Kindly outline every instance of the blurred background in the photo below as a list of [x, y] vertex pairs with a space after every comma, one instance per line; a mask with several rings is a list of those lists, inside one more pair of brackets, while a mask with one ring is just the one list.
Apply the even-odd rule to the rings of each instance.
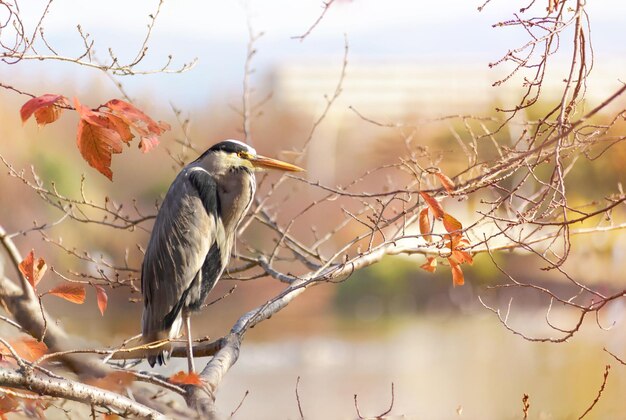
[[[81, 175], [85, 174], [87, 198], [102, 203], [106, 197], [131, 209], [134, 203], [144, 214], [155, 213], [154, 203], [162, 198], [179, 168], [175, 160], [185, 136], [201, 151], [224, 138], [242, 138], [240, 109], [249, 30], [259, 35], [250, 78], [252, 103], [264, 103], [252, 120], [252, 144], [262, 154], [291, 160], [336, 89], [342, 67], [345, 35], [350, 46], [342, 93], [316, 131], [304, 163], [309, 181], [342, 185], [371, 168], [399, 161], [409, 126], [417, 126], [416, 142], [442, 154], [441, 167], [452, 177], [467, 164], [453, 135], [464, 130], [462, 122], [433, 120], [448, 115], [496, 116], [495, 107], [515, 104], [521, 91], [519, 80], [492, 88], [510, 69], [487, 65], [526, 41], [523, 29], [491, 27], [509, 18], [524, 5], [494, 0], [480, 13], [478, 3], [459, 0], [428, 2], [359, 0], [335, 2], [321, 22], [304, 41], [291, 38], [305, 33], [322, 11], [323, 2], [282, 0], [229, 2], [165, 1], [150, 39], [144, 69], [160, 68], [172, 54], [173, 67], [198, 59], [196, 67], [184, 73], [110, 78], [98, 71], [60, 62], [26, 62], [0, 66], [1, 82], [34, 94], [59, 93], [93, 107], [121, 95], [116, 83], [149, 115], [173, 125], [157, 149], [145, 156], [134, 146], [113, 158], [114, 182], [110, 182], [82, 161], [75, 142], [77, 116], [67, 111], [58, 122], [40, 129], [31, 121], [22, 126], [18, 110], [28, 97], [0, 89], [0, 153], [16, 170], [29, 172], [32, 165], [45, 184], [68, 196], [79, 197]], [[295, 389], [298, 376], [301, 405], [307, 418], [355, 418], [354, 393], [363, 415], [376, 415], [389, 408], [392, 382], [395, 390], [393, 414], [410, 418], [520, 418], [524, 392], [530, 395], [532, 418], [574, 418], [581, 414], [595, 398], [606, 364], [615, 362], [602, 348], [626, 355], [623, 302], [615, 301], [601, 313], [600, 325], [614, 327], [606, 332], [590, 318], [570, 342], [558, 344], [532, 343], [506, 330], [478, 301], [479, 295], [490, 305], [505, 310], [513, 293], [486, 287], [506, 281], [487, 255], [479, 255], [466, 273], [466, 286], [453, 288], [447, 268], [431, 274], [419, 269], [423, 257], [391, 257], [360, 271], [344, 283], [315, 286], [278, 315], [248, 333], [239, 360], [219, 388], [218, 405], [227, 416], [248, 392], [237, 418], [299, 418]], [[75, 26], [79, 24], [94, 39], [96, 55], [106, 59], [109, 47], [121, 58], [134, 57], [144, 38], [149, 14], [155, 12], [158, 1], [110, 1], [103, 3], [55, 0], [44, 23], [46, 38], [64, 56], [75, 57], [83, 46]], [[116, 345], [139, 331], [141, 304], [134, 301], [141, 295], [124, 287], [110, 291], [109, 309], [101, 318], [92, 291], [82, 307], [47, 297], [45, 303], [61, 324], [96, 346]], [[586, 105], [593, 108], [622, 84], [626, 66], [623, 21], [626, 4], [588, 4], [594, 47], [594, 71], [588, 80]], [[617, 231], [576, 239], [566, 269], [580, 280], [608, 293], [625, 288], [626, 239]], [[139, 267], [151, 224], [130, 233], [66, 221], [47, 231], [47, 235], [78, 254], [86, 252], [95, 257]], [[276, 281], [266, 278], [238, 283], [235, 293], [208, 308], [194, 325], [199, 335], [222, 336], [242, 313], [259, 305], [282, 289]], [[9, 233], [58, 220], [62, 214], [44, 204], [30, 188], [4, 171], [0, 179], [0, 222]], [[571, 177], [576, 200], [602, 199], [624, 181], [625, 147], [618, 146], [593, 164], [583, 163]], [[553, 336], [545, 321], [548, 298], [532, 292], [516, 292], [509, 320], [512, 326], [531, 336]], [[58, 271], [69, 278], [96, 269], [96, 265], [82, 261], [32, 232], [15, 238], [23, 255], [32, 248]], [[498, 263], [521, 281], [531, 281], [567, 296], [573, 290], [562, 276], [541, 270], [542, 264], [526, 254], [497, 254]], [[624, 368], [616, 364], [594, 418], [622, 417], [621, 400], [626, 388]], [[543, 89], [544, 111], [559, 99], [568, 67], [567, 47], [555, 57]], [[296, 199], [282, 204], [279, 221], [284, 223], [320, 194], [295, 183], [287, 188]], [[461, 221], [471, 222], [481, 203], [446, 200]], [[331, 226], [344, 216], [331, 210], [310, 215], [306, 223]], [[46, 2], [32, 1], [21, 6], [23, 17], [35, 25]], [[571, 326], [576, 315], [555, 307], [551, 315], [556, 325]], [[224, 279], [210, 296], [220, 297], [237, 282]], [[185, 360], [172, 360], [163, 373], [185, 369]], [[496, 140], [504, 144], [520, 133], [502, 131]], [[50, 271], [41, 284], [50, 287], [61, 279]], [[373, 120], [398, 127], [380, 127], [362, 118], [354, 110]], [[246, 233], [251, 238], [264, 237], [262, 228]], [[195, 152], [186, 150], [186, 161], [195, 159]]]

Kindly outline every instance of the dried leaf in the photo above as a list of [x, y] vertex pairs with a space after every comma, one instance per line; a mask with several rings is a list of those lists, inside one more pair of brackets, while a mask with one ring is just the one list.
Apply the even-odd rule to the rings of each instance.
[[419, 216], [419, 228], [422, 235], [426, 242], [432, 242], [431, 227], [430, 220], [428, 212], [428, 207], [425, 207], [420, 211]]
[[446, 231], [450, 233], [455, 232], [460, 232], [463, 228], [461, 223], [455, 218], [449, 214], [448, 213], [444, 213], [443, 218], [443, 223], [446, 230]]
[[64, 283], [50, 290], [46, 294], [53, 295], [62, 298], [70, 302], [78, 304], [84, 304], [86, 294], [85, 287], [82, 285], [68, 283]]
[[102, 316], [103, 316], [105, 311], [106, 311], [108, 300], [108, 296], [105, 290], [100, 286], [95, 285], [96, 290], [97, 304]]
[[159, 140], [157, 136], [153, 134], [149, 134], [151, 135], [143, 136], [141, 137], [139, 145], [140, 150], [144, 153], [147, 153], [153, 149], [159, 144]]
[[170, 125], [162, 121], [155, 121], [134, 105], [118, 99], [113, 99], [103, 105], [111, 110], [112, 115], [114, 115], [126, 124], [127, 127], [131, 128], [138, 133], [140, 137], [139, 144], [139, 148], [143, 153], [147, 153], [159, 144], [159, 136], [167, 130], [171, 130]]
[[422, 197], [426, 202], [435, 218], [440, 219], [444, 218], [444, 213], [443, 209], [439, 203], [431, 196], [427, 193], [425, 192], [419, 192]]
[[[13, 396], [7, 394], [3, 394], [0, 398], [0, 415], [5, 419], [4, 414], [8, 414], [17, 410], [19, 406], [19, 400]], [[2, 393], [2, 388], [0, 388], [0, 393]]]
[[464, 250], [456, 249], [455, 248], [452, 252], [452, 258], [454, 258], [459, 264], [466, 263], [470, 264], [471, 266], [473, 263], [473, 259], [470, 253]]
[[442, 185], [446, 191], [450, 194], [455, 191], [455, 186], [453, 181], [447, 176], [441, 172], [440, 171], [435, 173], [435, 174], [439, 179]]
[[38, 341], [31, 337], [26, 337], [13, 340], [11, 340], [10, 343], [19, 356], [28, 361], [33, 362], [41, 357], [47, 353], [48, 349], [45, 343]]
[[74, 98], [75, 107], [81, 118], [79, 122], [77, 133], [77, 145], [83, 157], [89, 164], [112, 181], [112, 172], [110, 168], [111, 162], [112, 154], [122, 152], [123, 136], [127, 137], [128, 133], [122, 127], [123, 123], [110, 114], [101, 112], [94, 111], [82, 105], [77, 98]]
[[85, 382], [90, 385], [118, 393], [122, 392], [133, 383], [135, 379], [135, 375], [129, 372], [120, 371], [116, 371], [106, 375], [106, 376], [99, 378], [88, 378]]
[[47, 269], [47, 266], [45, 262], [42, 258], [39, 258], [35, 264], [34, 250], [31, 250], [24, 260], [19, 264], [19, 268], [21, 272], [25, 277], [34, 290], [43, 276]]
[[101, 115], [108, 120], [110, 124], [107, 128], [112, 129], [118, 133], [122, 141], [128, 144], [134, 137], [128, 124], [128, 123], [121, 118], [113, 114], [106, 112], [101, 113]]
[[156, 122], [139, 109], [133, 105], [124, 101], [117, 99], [112, 99], [103, 106], [108, 108], [141, 136], [140, 140], [139, 147], [145, 154], [157, 146], [159, 142], [158, 137], [166, 131], [171, 129], [170, 125], [162, 121]]
[[459, 264], [466, 263], [473, 264], [473, 259], [471, 255], [468, 251], [465, 251], [465, 248], [469, 247], [469, 241], [465, 238], [459, 233], [453, 233], [448, 235], [447, 236], [447, 242], [446, 246], [451, 250], [451, 256], [448, 258]]
[[175, 374], [169, 377], [169, 382], [176, 384], [189, 385], [193, 385], [202, 386], [202, 381], [198, 374], [194, 372], [186, 373], [188, 372], [180, 371]]
[[108, 108], [115, 113], [119, 115], [123, 118], [131, 121], [134, 123], [143, 123], [150, 132], [157, 134], [161, 134], [163, 130], [161, 126], [142, 111], [130, 103], [118, 99], [114, 99], [107, 102], [104, 106]]
[[81, 119], [78, 126], [77, 141], [78, 147], [84, 159], [93, 167], [112, 181], [112, 172], [110, 168], [111, 164], [112, 154], [122, 153], [122, 140], [120, 136], [116, 131], [91, 124], [85, 120]]
[[34, 112], [37, 123], [41, 126], [51, 123], [57, 120], [63, 111], [64, 110], [57, 105], [69, 105], [68, 99], [61, 95], [50, 94], [47, 94], [31, 99], [24, 104], [20, 110], [20, 115], [23, 123], [25, 123]]
[[420, 268], [421, 268], [432, 273], [434, 273], [436, 270], [437, 265], [437, 261], [436, 257], [427, 257], [427, 262], [420, 266]]
[[464, 285], [464, 276], [459, 264], [458, 264], [453, 260], [449, 258], [448, 258], [451, 268], [453, 284], [455, 286], [460, 285], [458, 286]]
[[162, 131], [162, 132], [171, 130], [171, 125], [166, 122], [162, 121], [158, 121], [158, 126]]

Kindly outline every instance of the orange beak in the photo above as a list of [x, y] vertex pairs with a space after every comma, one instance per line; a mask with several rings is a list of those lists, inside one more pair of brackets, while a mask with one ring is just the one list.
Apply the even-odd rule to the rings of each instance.
[[249, 159], [252, 164], [256, 167], [275, 169], [286, 171], [295, 172], [300, 172], [305, 170], [301, 168], [292, 164], [275, 159], [258, 155], [256, 156], [250, 156]]

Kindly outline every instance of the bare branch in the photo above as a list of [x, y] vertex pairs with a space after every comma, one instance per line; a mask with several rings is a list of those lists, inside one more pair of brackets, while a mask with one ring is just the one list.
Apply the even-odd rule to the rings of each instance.
[[605, 388], [609, 374], [611, 366], [610, 365], [606, 365], [605, 367], [605, 371], [603, 377], [603, 381], [598, 392], [598, 394], [591, 404], [587, 409], [579, 418], [579, 420], [585, 417], [592, 411], [595, 406], [599, 401]]
[[301, 43], [309, 35], [322, 20], [327, 12], [331, 6], [335, 1], [336, 0], [328, 0], [325, 2], [323, 2], [323, 8], [322, 12], [312, 25], [301, 35], [297, 36], [293, 36], [290, 38], [299, 40]]

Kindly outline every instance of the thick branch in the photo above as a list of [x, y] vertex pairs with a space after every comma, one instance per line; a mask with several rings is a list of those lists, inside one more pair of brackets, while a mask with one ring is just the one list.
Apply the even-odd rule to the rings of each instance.
[[41, 394], [80, 402], [89, 405], [94, 405], [113, 408], [123, 416], [134, 416], [142, 418], [159, 419], [167, 419], [164, 415], [124, 396], [105, 390], [66, 379], [49, 378], [0, 368], [0, 384], [4, 386], [23, 389]]
[[[189, 393], [186, 399], [189, 406], [197, 410], [202, 417], [213, 415], [214, 407], [215, 393], [225, 374], [236, 362], [238, 358], [242, 339], [248, 329], [277, 313], [288, 305], [293, 299], [301, 294], [309, 287], [322, 281], [342, 281], [349, 277], [355, 270], [378, 262], [385, 256], [411, 252], [413, 249], [393, 242], [389, 242], [376, 248], [371, 252], [358, 256], [346, 263], [332, 266], [321, 272], [312, 272], [307, 277], [294, 280], [279, 296], [248, 312], [238, 319], [228, 336], [206, 345], [206, 351], [212, 352], [218, 349], [214, 356], [200, 374], [205, 386], [201, 388], [195, 387], [189, 389]], [[177, 349], [175, 356], [181, 356], [185, 349]]]

